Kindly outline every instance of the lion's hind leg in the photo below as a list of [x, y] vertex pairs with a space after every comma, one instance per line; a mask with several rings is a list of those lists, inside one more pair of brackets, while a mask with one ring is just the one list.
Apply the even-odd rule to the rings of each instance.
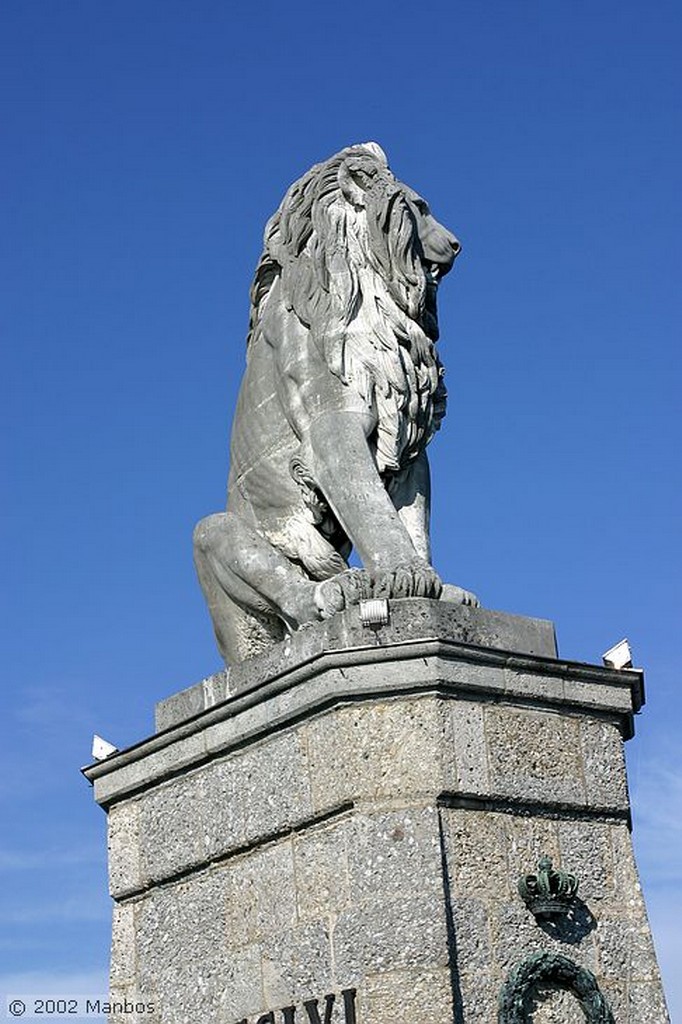
[[263, 613], [242, 607], [225, 595], [223, 599], [220, 617], [212, 616], [217, 644], [221, 655], [229, 666], [264, 652], [274, 644], [284, 639], [286, 631], [281, 619], [271, 613]]
[[220, 654], [229, 665], [259, 653], [284, 637], [284, 626], [261, 596], [232, 570], [228, 561], [220, 557], [221, 548], [230, 543], [230, 533], [225, 514], [208, 517], [200, 522], [194, 531], [194, 559], [200, 583], [208, 605]]
[[294, 629], [319, 617], [315, 599], [316, 584], [311, 581], [264, 537], [234, 512], [210, 515], [199, 522], [194, 533], [194, 555], [198, 576], [208, 604], [220, 652], [228, 663], [241, 661], [283, 639], [288, 628]]

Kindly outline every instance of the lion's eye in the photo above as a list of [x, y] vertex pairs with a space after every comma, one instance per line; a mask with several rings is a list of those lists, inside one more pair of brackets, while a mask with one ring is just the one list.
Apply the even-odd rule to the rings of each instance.
[[424, 200], [420, 199], [413, 200], [413, 204], [419, 213], [426, 217], [430, 213], [429, 208], [427, 204]]

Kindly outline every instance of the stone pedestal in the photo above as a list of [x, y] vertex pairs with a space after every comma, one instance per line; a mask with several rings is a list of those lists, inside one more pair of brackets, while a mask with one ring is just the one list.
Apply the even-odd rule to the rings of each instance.
[[[418, 599], [390, 602], [390, 623], [374, 630], [361, 626], [358, 608], [302, 632], [271, 652], [161, 702], [156, 735], [85, 770], [108, 816], [111, 894], [115, 899], [111, 989], [122, 1002], [154, 1004], [155, 1009], [119, 1019], [190, 1024], [344, 1024], [495, 1024], [502, 992], [504, 1024], [576, 1024], [588, 1020], [616, 1024], [665, 1024], [668, 1019], [632, 851], [623, 741], [632, 735], [632, 717], [643, 702], [642, 674], [557, 660], [551, 623]], [[566, 916], [537, 919], [518, 895], [517, 878], [534, 871], [544, 854], [580, 879], [579, 895]]]

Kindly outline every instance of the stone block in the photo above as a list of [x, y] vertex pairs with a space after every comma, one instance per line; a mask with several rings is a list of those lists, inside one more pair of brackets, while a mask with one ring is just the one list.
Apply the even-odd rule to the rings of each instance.
[[507, 859], [510, 883], [510, 895], [515, 896], [518, 879], [522, 876], [536, 872], [540, 858], [545, 855], [549, 856], [555, 865], [559, 865], [569, 872], [577, 871], [577, 865], [569, 858], [562, 861], [556, 820], [538, 815], [533, 817], [508, 815], [502, 826], [505, 830]]
[[659, 980], [658, 969], [652, 939], [646, 923], [621, 917], [615, 918], [603, 918], [599, 920], [597, 935], [601, 973], [604, 977], [625, 978], [638, 982], [651, 982]]
[[[253, 944], [241, 949], [231, 949], [223, 960], [219, 973], [216, 978], [214, 1007], [211, 1016], [205, 1019], [207, 1024], [214, 1020], [231, 1024], [245, 1017], [257, 1016], [267, 1004], [263, 986], [262, 955], [260, 944]], [[198, 1018], [189, 1018], [192, 1022]]]
[[293, 845], [296, 887], [297, 912], [299, 920], [322, 919], [340, 914], [350, 903], [350, 886], [348, 866], [349, 823], [346, 819], [328, 826], [315, 828], [295, 837]]
[[171, 1024], [211, 1017], [214, 1013], [217, 997], [217, 988], [225, 974], [226, 954], [225, 927], [225, 889], [220, 872], [208, 871], [173, 886], [157, 888], [139, 903], [137, 910], [137, 938], [139, 987], [141, 992], [153, 991], [159, 1002], [163, 1022]]
[[453, 898], [465, 897], [478, 899], [486, 903], [491, 897], [498, 900], [510, 898], [512, 880], [509, 873], [507, 858], [506, 816], [461, 809], [443, 809], [441, 813], [446, 846], [446, 857]]
[[612, 823], [609, 828], [609, 836], [611, 851], [611, 862], [613, 866], [613, 887], [607, 899], [616, 904], [620, 913], [627, 917], [640, 918], [645, 916], [644, 900], [635, 860], [631, 834], [626, 821]]
[[470, 970], [464, 960], [458, 957], [458, 969], [455, 983], [456, 1003], [460, 1008], [459, 1017], [455, 1015], [454, 1020], [459, 1024], [460, 1021], [486, 1024], [496, 1022], [497, 1012], [497, 1003], [501, 984], [496, 973], [490, 969], [484, 971], [476, 970]]
[[458, 895], [452, 905], [452, 915], [455, 937], [456, 963], [461, 971], [489, 973], [493, 963], [491, 927], [489, 905], [481, 899]]
[[651, 983], [632, 983], [628, 989], [628, 1008], [629, 1014], [628, 1023], [635, 1024], [646, 1021], [646, 1024], [671, 1024], [662, 988], [659, 983], [649, 982]]
[[204, 863], [203, 815], [205, 800], [201, 771], [196, 771], [182, 778], [176, 779], [144, 794], [137, 802], [138, 809], [141, 856], [144, 874], [148, 878], [159, 881], [172, 876], [190, 867]]
[[110, 990], [122, 992], [135, 988], [137, 977], [136, 933], [135, 912], [135, 905], [114, 905], [112, 927], [112, 946], [110, 980]]
[[554, 703], [562, 699], [564, 692], [564, 686], [562, 681], [541, 671], [532, 672], [525, 668], [516, 668], [513, 664], [505, 666], [504, 673], [505, 690], [511, 696], [519, 697], [530, 696]]
[[107, 821], [108, 843], [109, 889], [112, 897], [119, 898], [140, 889], [149, 880], [142, 866], [140, 837], [138, 819], [138, 804], [135, 800], [112, 807], [109, 812]]
[[236, 753], [207, 767], [204, 780], [206, 795], [205, 831], [207, 856], [215, 857], [243, 844], [248, 844], [290, 829], [313, 814], [305, 747], [299, 733], [291, 732], [272, 736], [266, 741]]
[[351, 800], [388, 799], [438, 792], [442, 782], [439, 752], [442, 733], [441, 716], [432, 698], [382, 702], [378, 705], [363, 704], [342, 708], [333, 714], [315, 719], [305, 726], [304, 733], [307, 746], [313, 805], [317, 812]]
[[485, 720], [491, 788], [493, 793], [521, 800], [585, 805], [586, 797], [580, 743], [579, 722], [576, 718], [547, 711], [538, 711], [501, 706], [488, 706], [485, 710]]
[[639, 1019], [635, 1020], [631, 1018], [629, 1013], [628, 986], [626, 979], [618, 978], [617, 979], [600, 977], [598, 981], [603, 995], [611, 1010], [616, 1024], [643, 1024]]
[[261, 946], [262, 954], [262, 967], [265, 1007], [272, 1008], [283, 1006], [310, 998], [319, 998], [334, 989], [334, 977], [333, 960], [328, 925], [320, 922], [310, 922], [294, 928], [274, 932], [264, 939]]
[[471, 701], [455, 700], [448, 703], [445, 708], [446, 720], [446, 747], [443, 758], [444, 768], [444, 778], [447, 788], [455, 792], [486, 795], [490, 792], [490, 785], [483, 705]]
[[290, 839], [270, 845], [227, 863], [219, 869], [226, 889], [226, 940], [231, 947], [239, 947], [263, 940], [272, 932], [282, 932], [295, 924], [297, 915], [293, 854], [293, 846]]
[[205, 679], [199, 683], [191, 686], [166, 698], [156, 704], [155, 713], [155, 721], [156, 731], [160, 732], [205, 710], [206, 706]]
[[418, 1023], [423, 1021], [429, 1024], [452, 1024], [454, 1017], [452, 985], [450, 970], [446, 968], [437, 971], [419, 970], [392, 971], [369, 975], [359, 995], [359, 1019], [374, 1024], [394, 1024], [401, 1021]]
[[619, 895], [614, 888], [614, 871], [610, 827], [609, 823], [586, 820], [564, 820], [557, 823], [560, 852], [560, 863], [578, 875], [580, 879], [580, 896], [596, 916], [604, 912], [606, 906], [614, 901], [618, 902]]
[[360, 813], [354, 814], [348, 828], [349, 846], [348, 858], [350, 895], [353, 906], [372, 899], [380, 903], [427, 894], [442, 897], [441, 857], [436, 807], [428, 806], [423, 808], [413, 807], [370, 814]]
[[373, 901], [355, 904], [339, 916], [332, 933], [333, 952], [336, 976], [347, 986], [360, 985], [366, 975], [407, 968], [428, 970], [448, 966], [449, 960], [444, 904], [441, 895], [428, 893], [420, 896], [410, 896], [381, 903]]
[[620, 809], [627, 812], [629, 808], [626, 771], [622, 737], [616, 724], [583, 716], [580, 722], [580, 738], [588, 804], [592, 807]]

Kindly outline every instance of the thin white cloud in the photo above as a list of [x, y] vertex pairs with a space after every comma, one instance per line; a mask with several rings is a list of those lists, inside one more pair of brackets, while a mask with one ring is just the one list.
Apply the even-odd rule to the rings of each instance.
[[644, 888], [648, 911], [672, 1021], [682, 1020], [682, 974], [679, 969], [682, 958], [682, 921], [679, 916], [682, 902], [682, 767], [676, 745], [665, 738], [659, 739], [656, 750], [639, 751], [629, 764], [634, 827], [633, 836], [638, 865]]
[[682, 887], [682, 794], [682, 767], [678, 753], [672, 753], [665, 744], [655, 758], [648, 757], [646, 762], [637, 764], [632, 785], [632, 799], [634, 826], [633, 836], [641, 872], [650, 884], [664, 884]]
[[679, 966], [682, 961], [682, 923], [680, 919], [681, 893], [677, 891], [672, 902], [667, 888], [648, 896], [648, 911], [656, 946], [657, 954], [670, 1014], [671, 1022], [682, 1021], [682, 974]]
[[46, 902], [37, 902], [32, 906], [23, 906], [19, 908], [3, 908], [2, 919], [3, 926], [11, 925], [16, 926], [22, 926], [55, 922], [69, 922], [104, 921], [110, 919], [111, 914], [110, 903], [104, 895], [101, 899], [94, 900], [87, 900], [72, 898], [60, 901]]
[[65, 849], [38, 850], [4, 849], [0, 848], [0, 871], [12, 871], [33, 870], [45, 868], [52, 871], [55, 867], [101, 863], [104, 859], [105, 853], [102, 847], [91, 845]]
[[70, 687], [55, 684], [51, 686], [43, 685], [26, 686], [18, 695], [13, 710], [13, 716], [18, 723], [36, 728], [53, 728], [56, 723], [66, 724], [69, 728], [87, 723], [88, 719], [87, 709], [74, 707], [73, 693]]
[[11, 993], [78, 995], [100, 995], [108, 991], [108, 973], [106, 969], [99, 969], [74, 972], [62, 972], [37, 970], [0, 974], [0, 994], [4, 996]]

